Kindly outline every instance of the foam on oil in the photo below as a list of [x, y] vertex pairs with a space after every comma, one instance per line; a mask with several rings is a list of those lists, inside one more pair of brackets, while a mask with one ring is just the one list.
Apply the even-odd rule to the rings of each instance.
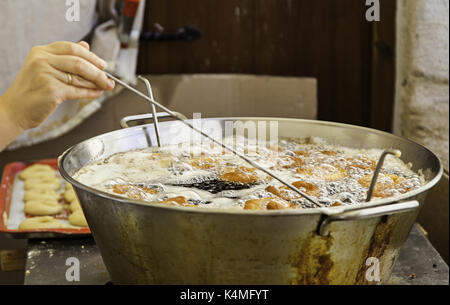
[[[120, 153], [86, 166], [76, 173], [74, 178], [82, 183], [98, 189], [115, 194], [114, 185], [125, 185], [129, 186], [122, 196], [149, 202], [157, 202], [180, 196], [186, 198], [190, 204], [206, 208], [243, 208], [246, 201], [253, 199], [275, 197], [265, 189], [269, 186], [284, 189], [280, 183], [258, 170], [254, 169], [239, 157], [209, 142], [198, 143], [178, 145], [170, 145], [159, 148], [150, 148]], [[246, 154], [249, 158], [278, 175], [290, 183], [301, 181], [313, 185], [315, 190], [314, 197], [326, 206], [335, 204], [344, 205], [361, 203], [365, 200], [370, 176], [381, 153], [382, 149], [356, 149], [347, 147], [330, 145], [317, 138], [310, 138], [302, 140], [281, 140], [277, 146], [267, 143], [252, 144], [243, 140], [237, 141], [233, 138], [225, 138], [223, 142]], [[377, 181], [377, 195], [384, 198], [398, 195], [416, 189], [425, 183], [424, 177], [410, 169], [411, 166], [392, 156], [388, 156]], [[311, 208], [310, 203], [289, 190], [283, 190], [295, 208]], [[238, 178], [249, 176], [253, 179], [251, 183], [240, 182]], [[231, 171], [231, 181], [224, 178]], [[302, 191], [309, 191], [301, 187]]]

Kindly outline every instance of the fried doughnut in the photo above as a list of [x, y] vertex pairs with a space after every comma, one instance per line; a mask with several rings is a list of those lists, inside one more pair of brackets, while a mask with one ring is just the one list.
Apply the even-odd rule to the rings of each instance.
[[[376, 185], [377, 184], [383, 184], [389, 186], [393, 186], [393, 185], [398, 183], [399, 182], [401, 177], [398, 176], [393, 174], [386, 174], [380, 173], [378, 177]], [[360, 185], [367, 188], [370, 187], [370, 184], [372, 180], [373, 175], [365, 175], [365, 176], [359, 179], [358, 182]], [[392, 181], [392, 183], [384, 183], [380, 182], [380, 179], [386, 178], [386, 177], [391, 179]]]
[[39, 174], [51, 174], [56, 172], [51, 166], [43, 164], [34, 164], [30, 166], [29, 166], [25, 169], [19, 173], [19, 178], [23, 180], [28, 178], [32, 176], [35, 176]]
[[117, 194], [124, 195], [129, 198], [133, 199], [140, 200], [144, 199], [148, 194], [153, 195], [158, 193], [159, 191], [152, 188], [149, 188], [141, 186], [129, 184], [116, 184], [114, 185], [113, 186], [113, 192]]
[[33, 200], [58, 200], [58, 195], [54, 190], [42, 189], [33, 189], [35, 190], [31, 190], [25, 191], [23, 199], [25, 202]]
[[219, 163], [219, 161], [215, 158], [201, 156], [193, 158], [189, 163], [191, 163], [189, 164], [197, 168], [204, 169], [209, 169], [217, 167]]
[[253, 184], [258, 182], [259, 181], [259, 177], [254, 173], [256, 168], [238, 167], [237, 168], [229, 169], [224, 172], [220, 177], [220, 179], [224, 181], [240, 183], [247, 184]]
[[150, 160], [160, 161], [158, 163], [162, 166], [167, 165], [165, 166], [169, 166], [173, 163], [173, 159], [170, 156], [170, 154], [164, 153], [152, 153], [149, 157]]
[[319, 152], [325, 155], [332, 156], [336, 156], [338, 153], [335, 151], [331, 151], [323, 150]]
[[33, 200], [26, 202], [24, 207], [24, 211], [26, 214], [38, 216], [59, 214], [63, 209], [63, 205], [59, 204], [58, 201], [54, 200]]
[[68, 219], [70, 224], [76, 226], [85, 227], [89, 226], [88, 225], [87, 221], [84, 215], [82, 210], [78, 210], [74, 212], [68, 217]]
[[159, 152], [153, 152], [147, 157], [151, 160], [157, 160], [167, 156], [167, 154]]
[[[405, 180], [404, 178], [394, 174], [384, 174], [380, 173], [379, 175], [373, 191], [373, 197], [385, 198], [393, 196], [391, 191], [394, 189], [401, 193], [405, 193], [409, 191], [409, 188], [404, 189], [400, 186]], [[359, 184], [364, 187], [369, 188], [373, 175], [366, 175], [358, 180]]]
[[118, 194], [124, 194], [130, 191], [131, 190], [137, 189], [143, 191], [147, 193], [153, 194], [157, 194], [159, 192], [158, 191], [152, 188], [149, 188], [135, 185], [127, 184], [117, 184], [113, 186], [113, 192], [114, 192]]
[[304, 189], [307, 194], [313, 196], [319, 197], [321, 193], [320, 192], [319, 188], [315, 185], [314, 184], [303, 181], [296, 181], [292, 183], [293, 186], [300, 189]]
[[[302, 196], [292, 191], [285, 186], [281, 186], [278, 190], [278, 188], [274, 186], [268, 186], [265, 190], [287, 201], [299, 199], [303, 198]], [[297, 181], [292, 183], [294, 187], [303, 189], [304, 192], [309, 195], [318, 197], [320, 196], [320, 192], [319, 188], [315, 185], [307, 182], [301, 181]]]
[[127, 193], [131, 186], [127, 184], [116, 184], [114, 185], [113, 186], [113, 192], [121, 195]]
[[18, 229], [21, 230], [44, 229], [57, 228], [64, 228], [65, 226], [63, 223], [56, 219], [50, 216], [39, 216], [37, 217], [31, 217], [26, 219], [20, 223]]
[[43, 181], [33, 179], [29, 179], [25, 180], [24, 187], [25, 190], [45, 189], [50, 190], [57, 190], [59, 189], [61, 185], [60, 181], [56, 178], [52, 179], [54, 180], [49, 181], [41, 182]]
[[78, 210], [82, 210], [81, 204], [80, 203], [76, 197], [74, 200], [70, 202], [70, 204], [69, 208], [71, 212], [74, 212]]
[[344, 205], [340, 202], [337, 201], [335, 202], [334, 203], [329, 206], [331, 207], [335, 207]]
[[266, 208], [268, 210], [273, 210], [288, 209], [292, 207], [287, 203], [283, 202], [279, 200], [272, 200], [267, 203]]
[[292, 168], [294, 168], [302, 166], [304, 162], [303, 161], [301, 158], [293, 156], [289, 156], [283, 159], [282, 158], [283, 164], [286, 160], [290, 163], [286, 165], [283, 165], [282, 167], [287, 169]]
[[359, 169], [367, 170], [372, 169], [370, 170], [375, 170], [376, 166], [376, 162], [373, 160], [368, 158], [362, 157], [358, 157], [360, 158], [347, 158], [345, 159], [348, 163], [347, 167], [352, 167], [361, 168]]
[[297, 155], [301, 156], [305, 156], [305, 157], [310, 155], [310, 152], [304, 151], [295, 151], [294, 153]]
[[244, 205], [244, 209], [249, 210], [275, 210], [286, 209], [290, 208], [290, 204], [278, 198], [262, 198], [260, 199], [255, 199], [247, 200]]
[[196, 206], [192, 204], [189, 204], [188, 200], [183, 196], [179, 196], [177, 197], [169, 198], [169, 199], [161, 201], [155, 202], [157, 203], [170, 204], [174, 205], [191, 206]]
[[297, 168], [296, 172], [303, 175], [310, 176], [327, 181], [336, 181], [345, 178], [348, 174], [344, 169], [338, 166], [334, 166], [325, 164], [322, 164], [316, 167], [310, 167], [306, 168], [302, 167], [301, 168]]
[[[370, 187], [370, 184], [373, 177], [373, 175], [366, 175], [362, 177], [363, 178], [358, 179], [358, 183], [362, 186], [368, 188]], [[383, 173], [382, 175], [380, 172], [379, 177], [383, 175]]]

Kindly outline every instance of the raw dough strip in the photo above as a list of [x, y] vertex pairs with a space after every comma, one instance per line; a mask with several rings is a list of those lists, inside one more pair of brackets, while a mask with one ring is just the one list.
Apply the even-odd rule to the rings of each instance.
[[83, 210], [77, 210], [70, 215], [68, 219], [70, 224], [73, 225], [83, 227], [87, 227], [88, 225], [85, 217], [82, 211]]
[[59, 196], [54, 190], [40, 189], [33, 189], [31, 190], [25, 191], [23, 199], [25, 202], [33, 200], [58, 200]]
[[57, 190], [61, 187], [61, 182], [56, 177], [53, 181], [39, 182], [35, 180], [25, 180], [24, 187], [25, 190], [29, 190], [42, 189], [52, 190], [56, 191]]
[[33, 164], [25, 169], [19, 173], [19, 178], [23, 180], [28, 178], [29, 177], [39, 175], [39, 174], [56, 173], [56, 172], [51, 166], [43, 164]]
[[78, 199], [74, 199], [74, 200], [70, 202], [70, 206], [69, 208], [71, 212], [74, 212], [78, 210], [82, 210], [82, 208], [80, 202], [79, 203]]
[[69, 189], [71, 190], [66, 190], [66, 192], [64, 194], [65, 199], [67, 202], [71, 202], [76, 199], [77, 199], [75, 192], [73, 189]]
[[62, 228], [66, 227], [63, 223], [56, 219], [50, 216], [39, 216], [37, 217], [32, 217], [28, 218], [21, 222], [18, 228], [20, 230], [46, 229], [57, 228]]
[[63, 209], [63, 205], [59, 204], [58, 201], [54, 200], [32, 200], [34, 201], [29, 201], [25, 203], [24, 210], [25, 213], [30, 215], [39, 216], [53, 215], [61, 213]]

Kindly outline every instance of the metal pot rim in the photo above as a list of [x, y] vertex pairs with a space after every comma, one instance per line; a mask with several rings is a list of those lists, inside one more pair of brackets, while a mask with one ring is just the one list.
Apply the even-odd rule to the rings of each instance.
[[[348, 124], [324, 121], [301, 119], [276, 118], [272, 117], [225, 117], [223, 118], [205, 118], [201, 121], [214, 120], [218, 120], [222, 121], [231, 120], [267, 120], [288, 121], [310, 123], [320, 125], [326, 125], [334, 127], [343, 127], [355, 129], [360, 129], [374, 134], [378, 134], [383, 136], [396, 138], [422, 148], [434, 156], [439, 163], [439, 169], [436, 175], [424, 185], [416, 190], [391, 198], [374, 200], [367, 203], [363, 203], [345, 206], [321, 208], [295, 209], [264, 211], [224, 209], [212, 208], [198, 208], [164, 205], [130, 199], [98, 190], [83, 184], [72, 178], [67, 172], [62, 165], [65, 159], [72, 150], [79, 145], [86, 142], [109, 134], [123, 132], [122, 129], [113, 131], [96, 136], [76, 144], [65, 151], [62, 155], [58, 157], [58, 167], [63, 178], [73, 185], [88, 192], [96, 194], [98, 196], [124, 204], [144, 206], [151, 208], [156, 208], [173, 210], [178, 212], [182, 211], [188, 213], [221, 214], [240, 215], [245, 216], [249, 215], [268, 216], [320, 215], [322, 214], [329, 215], [339, 214], [346, 211], [357, 210], [365, 208], [398, 203], [398, 202], [413, 198], [425, 192], [438, 183], [441, 178], [443, 171], [442, 161], [430, 150], [424, 146], [411, 140], [382, 131], [370, 128]], [[152, 124], [147, 124], [128, 128], [125, 130], [141, 129], [144, 127], [154, 125]], [[163, 122], [162, 124], [170, 122]]]

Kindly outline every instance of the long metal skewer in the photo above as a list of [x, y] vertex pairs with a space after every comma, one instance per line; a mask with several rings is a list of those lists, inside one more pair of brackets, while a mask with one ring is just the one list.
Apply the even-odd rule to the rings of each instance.
[[[153, 103], [151, 103], [151, 108], [153, 116], [153, 120], [154, 124], [155, 132], [157, 140], [158, 147], [161, 147], [159, 132], [158, 119], [156, 112], [155, 104]], [[154, 99], [153, 96], [152, 90], [149, 80], [141, 76], [138, 76], [138, 80], [139, 79], [145, 83], [147, 90], [149, 98], [153, 100]]]
[[388, 149], [384, 151], [383, 152], [378, 161], [374, 172], [373, 175], [370, 186], [367, 193], [366, 202], [368, 202], [371, 200], [375, 187], [378, 176], [383, 164], [386, 157], [389, 154], [393, 155], [399, 158], [401, 155], [401, 151], [400, 151], [396, 149]]
[[200, 130], [196, 128], [191, 124], [175, 113], [166, 107], [162, 105], [153, 99], [145, 95], [131, 86], [114, 76], [107, 72], [104, 72], [107, 76], [116, 82], [139, 96], [144, 99], [148, 101], [162, 109], [169, 114], [173, 118], [178, 120], [203, 136], [209, 139], [213, 142], [217, 144], [241, 158], [254, 167], [258, 169], [272, 177], [280, 182], [290, 189], [303, 197], [315, 205], [315, 206], [322, 207], [324, 206], [306, 194], [285, 181], [270, 171], [261, 166], [223, 143], [217, 140]]

